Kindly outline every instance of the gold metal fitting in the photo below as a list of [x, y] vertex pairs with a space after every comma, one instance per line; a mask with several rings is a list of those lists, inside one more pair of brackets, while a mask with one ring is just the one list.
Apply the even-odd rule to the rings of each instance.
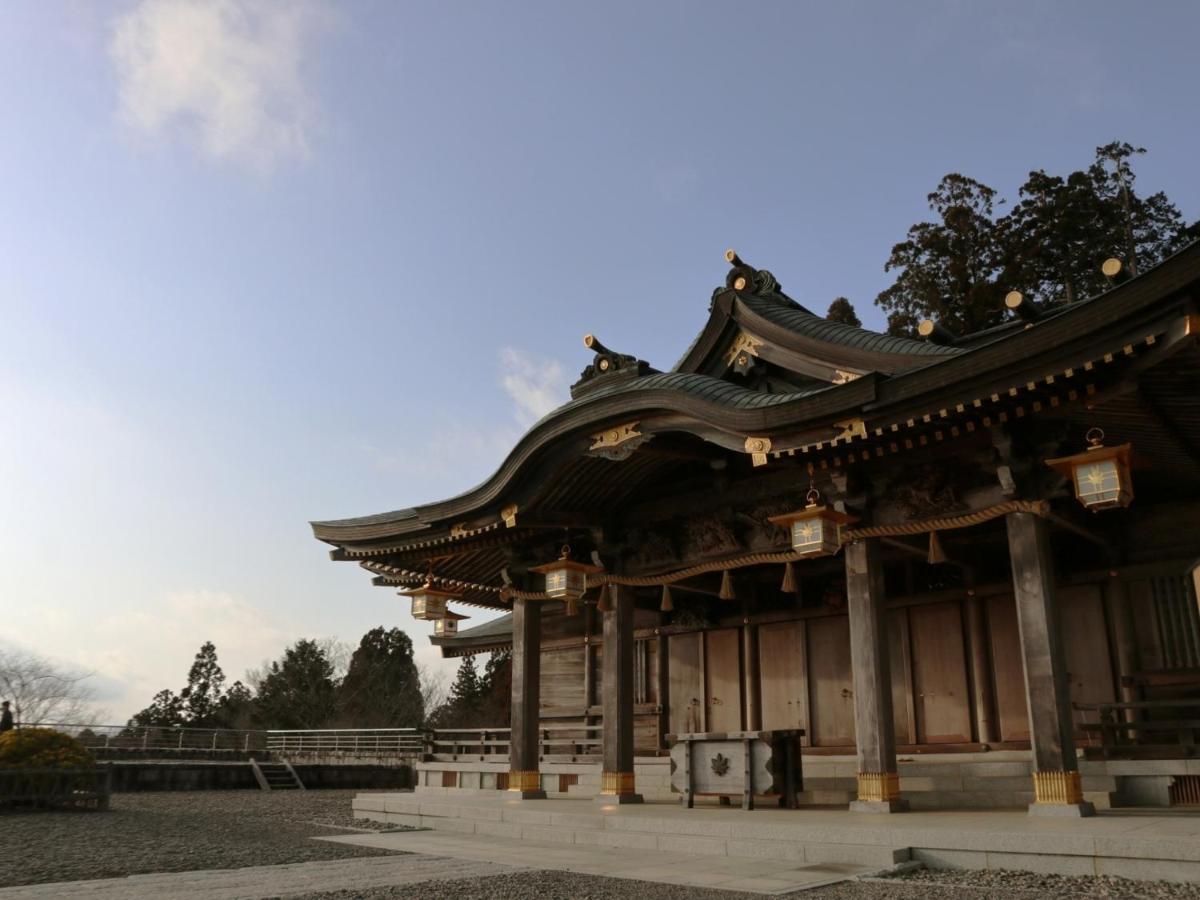
[[511, 771], [509, 777], [509, 791], [537, 791], [541, 790], [541, 776], [539, 771]]
[[600, 793], [604, 795], [623, 795], [635, 793], [635, 776], [633, 772], [603, 772], [602, 776]]
[[894, 772], [876, 773], [867, 773], [859, 772], [857, 776], [857, 784], [858, 800], [865, 801], [885, 802], [900, 799], [900, 792], [898, 774]]
[[1083, 802], [1080, 773], [1076, 771], [1045, 771], [1032, 773], [1034, 785], [1035, 802], [1041, 804], [1064, 804], [1071, 805]]

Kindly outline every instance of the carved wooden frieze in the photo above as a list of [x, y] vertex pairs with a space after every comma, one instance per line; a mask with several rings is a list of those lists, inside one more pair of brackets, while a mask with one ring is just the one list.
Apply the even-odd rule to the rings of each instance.
[[732, 529], [720, 518], [714, 515], [709, 515], [687, 520], [683, 528], [684, 557], [706, 557], [734, 553], [743, 549]]

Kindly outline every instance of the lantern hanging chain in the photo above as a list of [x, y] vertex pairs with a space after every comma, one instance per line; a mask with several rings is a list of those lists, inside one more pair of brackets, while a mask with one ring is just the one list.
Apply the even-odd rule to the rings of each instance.
[[1085, 437], [1091, 448], [1098, 448], [1103, 446], [1105, 432], [1100, 427], [1091, 427], [1086, 434]]

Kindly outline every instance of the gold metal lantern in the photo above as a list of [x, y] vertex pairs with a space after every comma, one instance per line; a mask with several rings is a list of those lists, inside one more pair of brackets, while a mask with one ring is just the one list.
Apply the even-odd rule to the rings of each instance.
[[859, 520], [855, 517], [820, 504], [820, 493], [813, 489], [808, 492], [806, 507], [798, 511], [769, 518], [770, 522], [789, 528], [792, 546], [795, 552], [804, 556], [835, 555], [841, 548], [841, 528]]
[[1117, 507], [1127, 507], [1134, 497], [1130, 472], [1131, 443], [1110, 447], [1103, 444], [1104, 432], [1098, 428], [1092, 428], [1086, 436], [1090, 446], [1085, 451], [1070, 456], [1047, 460], [1046, 464], [1071, 480], [1077, 498], [1085, 508], [1095, 511]]
[[441, 637], [452, 636], [457, 634], [459, 621], [469, 618], [468, 616], [457, 613], [447, 610], [444, 614], [442, 618], [434, 620], [434, 635]]
[[439, 590], [432, 587], [431, 579], [427, 579], [421, 587], [399, 592], [403, 596], [411, 597], [411, 613], [414, 618], [427, 621], [437, 621], [443, 619], [447, 614], [447, 601], [458, 600], [460, 595], [450, 592]]
[[545, 574], [545, 592], [550, 598], [572, 601], [580, 599], [587, 589], [587, 575], [602, 572], [602, 567], [576, 562], [570, 558], [570, 545], [564, 545], [559, 559], [547, 564], [531, 568], [530, 571]]

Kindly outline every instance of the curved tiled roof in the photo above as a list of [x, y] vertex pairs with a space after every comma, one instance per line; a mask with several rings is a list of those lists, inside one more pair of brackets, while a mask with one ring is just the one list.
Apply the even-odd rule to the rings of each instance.
[[756, 315], [788, 330], [813, 339], [872, 352], [921, 356], [951, 356], [963, 352], [960, 348], [945, 346], [876, 332], [850, 325], [831, 321], [816, 315], [798, 305], [783, 300], [739, 293], [737, 298]]

